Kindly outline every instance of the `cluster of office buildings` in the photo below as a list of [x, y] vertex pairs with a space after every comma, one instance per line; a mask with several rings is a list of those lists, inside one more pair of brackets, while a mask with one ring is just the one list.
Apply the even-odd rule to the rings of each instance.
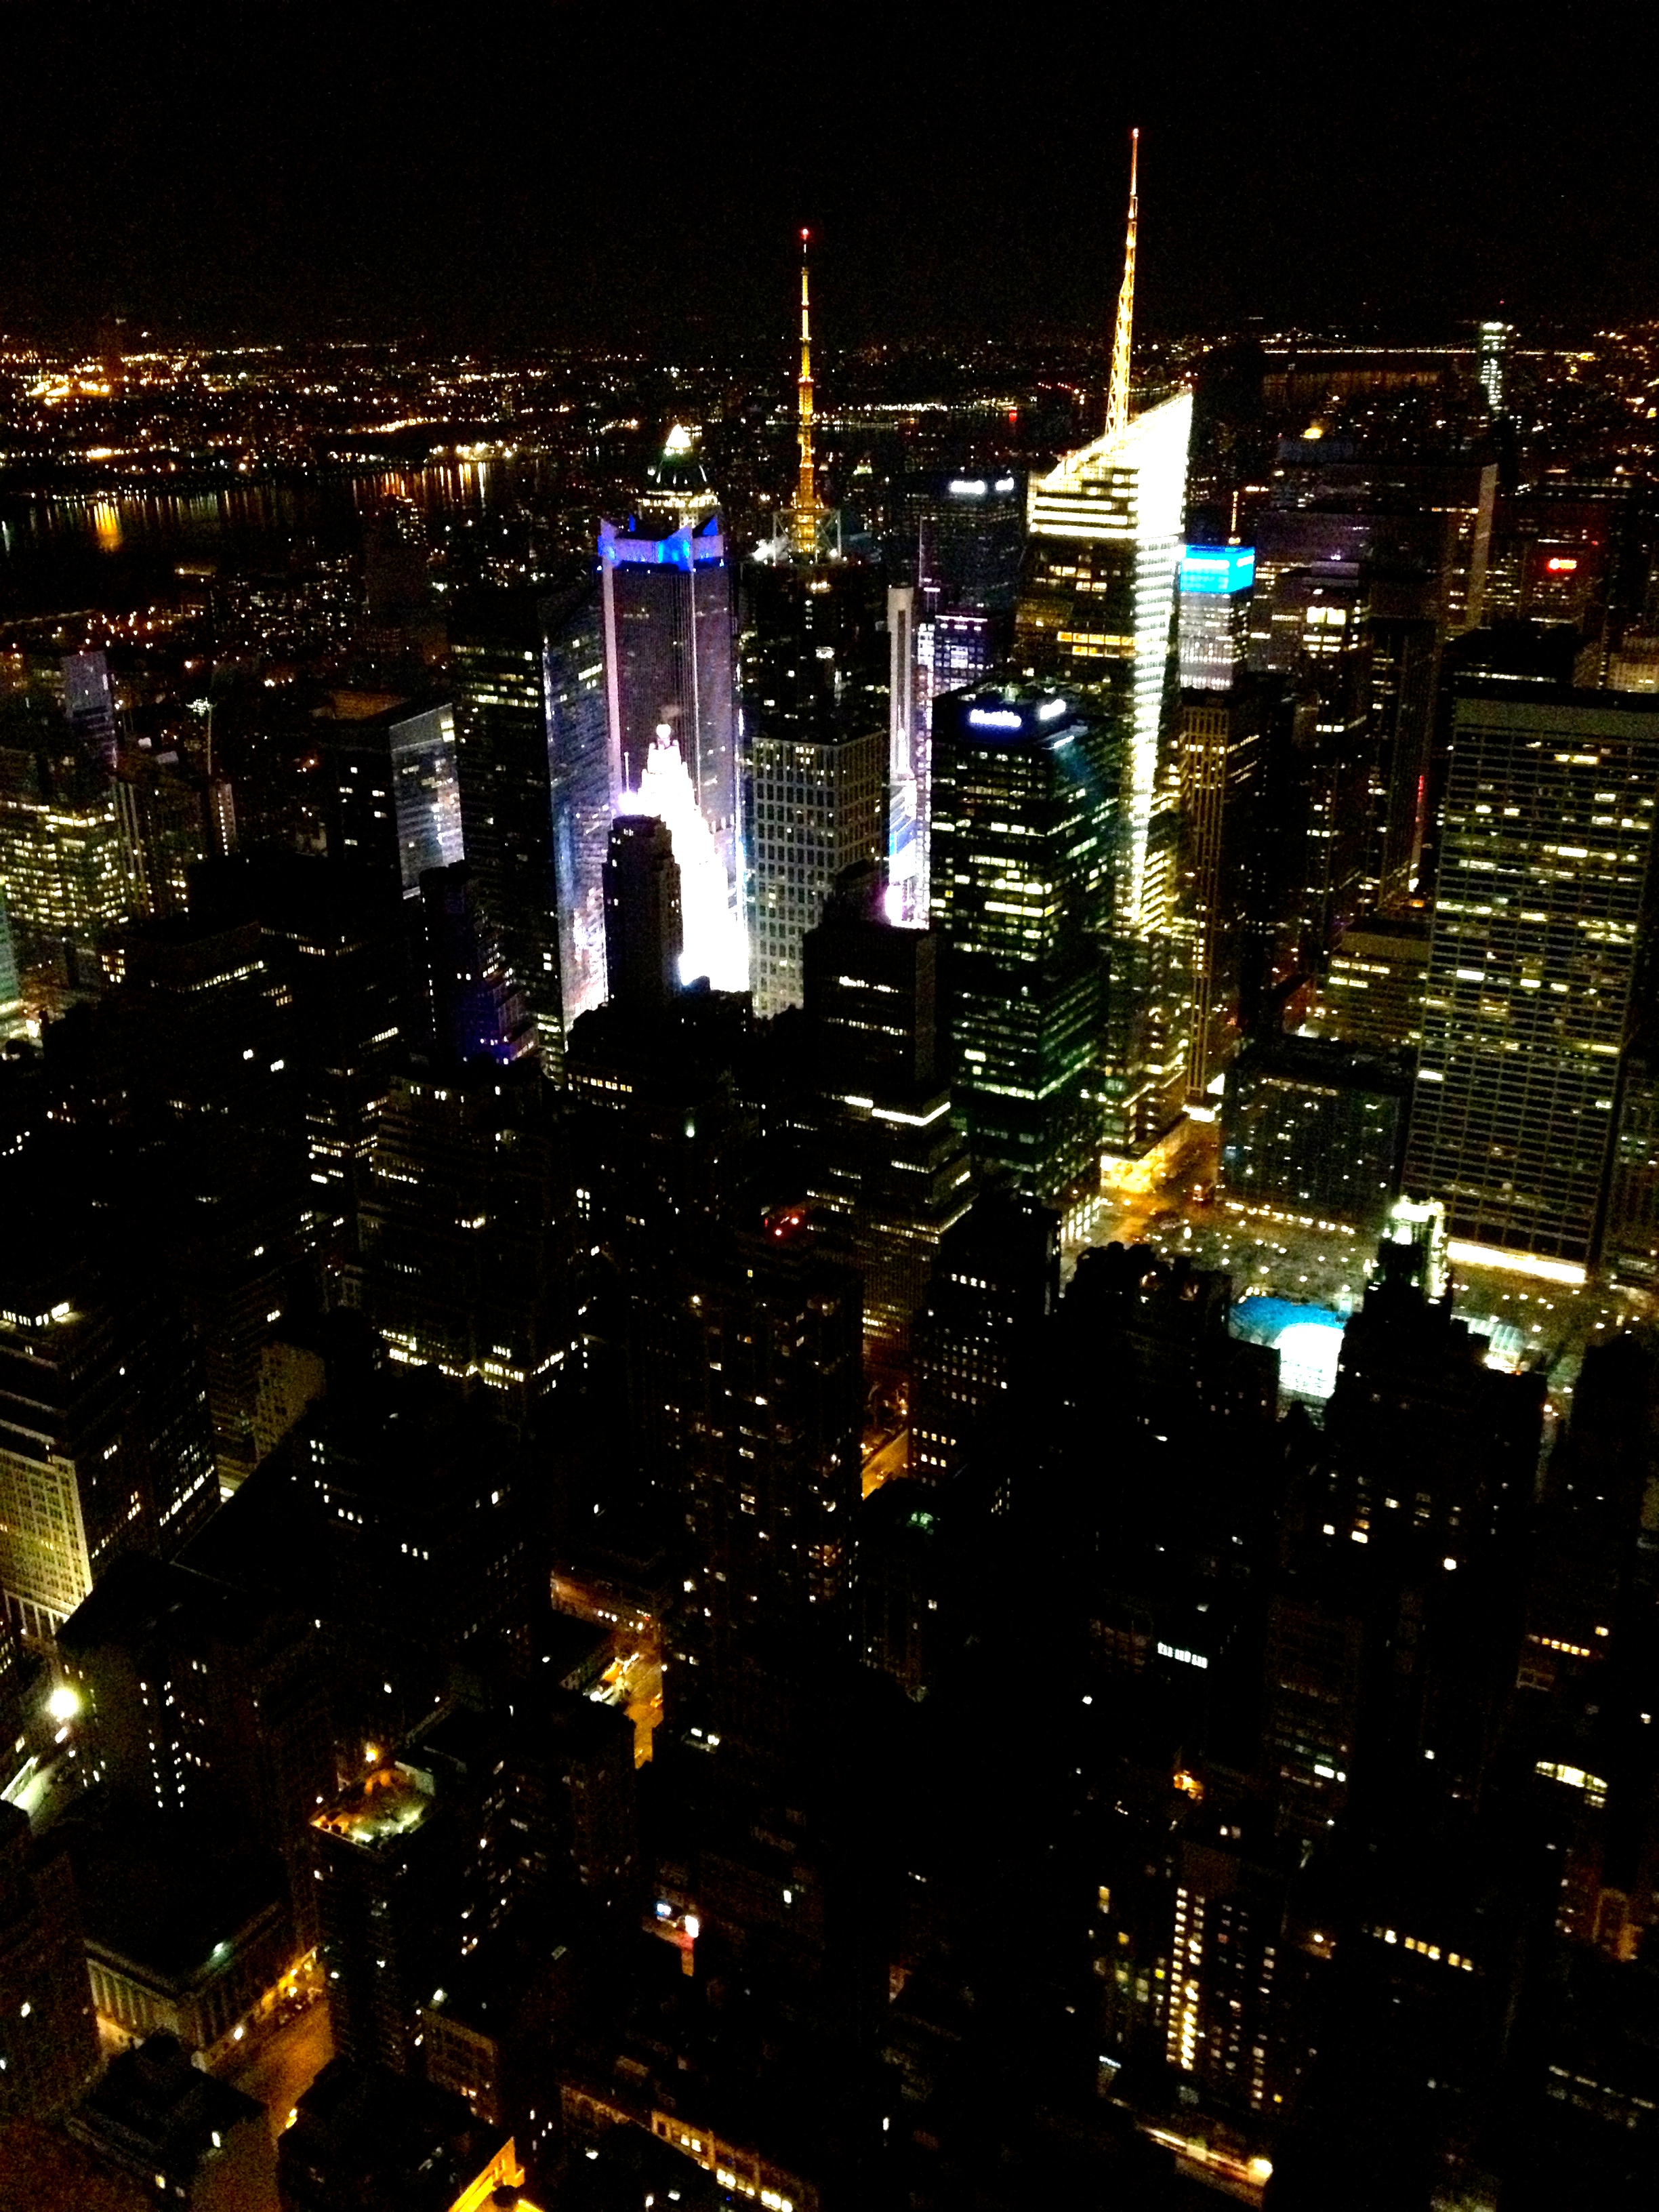
[[[1659, 1692], [1653, 1637], [1659, 1358], [1635, 1334], [1588, 1352], [1569, 1404], [1454, 1310], [1459, 1265], [1659, 1285], [1659, 1048], [1652, 1025], [1659, 725], [1628, 485], [1523, 483], [1509, 461], [1515, 333], [1490, 323], [1461, 364], [1308, 348], [1265, 362], [1230, 447], [1203, 390], [1133, 386], [1133, 186], [1126, 270], [1099, 432], [1028, 467], [980, 427], [945, 471], [915, 471], [874, 532], [817, 447], [804, 236], [794, 495], [755, 547], [735, 543], [694, 431], [678, 423], [564, 585], [459, 599], [433, 652], [417, 580], [379, 592], [362, 665], [317, 690], [282, 761], [224, 730], [210, 671], [160, 744], [98, 649], [15, 665], [0, 742], [0, 2155], [84, 2157], [163, 2198], [316, 2212], [506, 2203], [945, 2207], [1168, 2202], [1188, 2182], [1263, 2203], [1543, 2205], [1579, 2183], [1632, 2204], [1659, 2147]], [[1317, 1422], [1239, 1316], [1226, 1274], [1088, 1237], [1096, 1205], [1186, 1178], [1242, 1212], [1350, 1231], [1376, 1254]], [[252, 2051], [326, 2024], [287, 2128], [229, 2083]], [[1437, 442], [1363, 430], [1368, 406], [1431, 391], [1456, 420]]]

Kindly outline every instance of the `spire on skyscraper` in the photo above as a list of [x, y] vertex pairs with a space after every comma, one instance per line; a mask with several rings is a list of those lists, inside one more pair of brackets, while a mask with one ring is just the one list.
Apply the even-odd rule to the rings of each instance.
[[1132, 155], [1124, 271], [1118, 304], [1105, 430], [1108, 438], [1121, 433], [1128, 422], [1138, 214], [1138, 159], [1139, 128], [1132, 130]]
[[798, 434], [799, 453], [798, 489], [793, 519], [793, 550], [798, 558], [811, 561], [817, 556], [818, 510], [813, 459], [813, 391], [811, 362], [808, 267], [809, 230], [800, 231], [801, 250], [800, 319], [801, 360], [798, 385]]

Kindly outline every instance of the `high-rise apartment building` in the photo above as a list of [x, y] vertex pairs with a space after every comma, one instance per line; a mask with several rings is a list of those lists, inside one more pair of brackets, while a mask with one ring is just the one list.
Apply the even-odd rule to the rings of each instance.
[[489, 1063], [397, 1078], [380, 1121], [372, 1179], [362, 1200], [363, 1306], [400, 1364], [432, 1364], [458, 1381], [479, 1383], [523, 1419], [556, 1388], [574, 1358], [568, 1166], [552, 1115], [550, 1091], [532, 1058], [507, 1069]]
[[1022, 1194], [994, 1189], [983, 1194], [940, 1242], [928, 1298], [913, 1332], [912, 1469], [918, 1480], [939, 1485], [956, 1473], [991, 1420], [1006, 1407], [1010, 1389], [1031, 1363], [1042, 1326], [1059, 1304], [1060, 1219], [1053, 1209]]
[[535, 1038], [519, 988], [487, 920], [470, 862], [425, 870], [421, 879], [418, 949], [419, 988], [409, 1024], [411, 1042], [434, 1066], [459, 1068], [480, 1059], [504, 1066], [535, 1052]]
[[[851, 1596], [860, 1492], [863, 1371], [860, 1282], [854, 1270], [824, 1257], [803, 1229], [779, 1224], [763, 1236], [742, 1237], [683, 1278], [671, 1357], [649, 1380], [679, 1441], [671, 1463], [677, 1515], [684, 1531], [687, 1594], [682, 1626], [695, 1667], [732, 1640], [800, 1629], [811, 1616], [838, 1612]], [[683, 1694], [696, 1696], [696, 1676], [686, 1680]]]
[[1453, 1238], [1518, 1263], [1578, 1278], [1596, 1260], [1623, 1060], [1638, 1025], [1640, 934], [1651, 906], [1656, 799], [1659, 799], [1659, 711], [1649, 700], [1493, 684], [1472, 686], [1455, 701], [1423, 1018], [1423, 1041], [1413, 1103], [1405, 1182], [1413, 1195], [1443, 1200]]
[[261, 1352], [288, 1310], [301, 1243], [307, 1173], [293, 997], [276, 975], [274, 950], [254, 921], [228, 926], [204, 913], [141, 926], [122, 939], [125, 979], [108, 1003], [109, 1026], [99, 1073], [119, 1085], [120, 1112], [153, 1146], [153, 1218], [149, 1225], [202, 1346], [221, 1480], [228, 1488], [251, 1471]]
[[314, 1817], [311, 1838], [319, 1929], [319, 1954], [325, 1972], [334, 2049], [344, 2058], [402, 2074], [419, 2073], [422, 2011], [442, 1983], [446, 1967], [459, 1957], [462, 1933], [455, 1893], [455, 1840], [444, 1810], [408, 1768], [390, 1763], [375, 1766]]
[[[555, 648], [572, 644], [567, 631], [551, 632], [547, 604], [532, 593], [501, 592], [464, 608], [450, 624], [457, 766], [465, 856], [472, 867], [482, 920], [527, 1012], [544, 1067], [555, 1080], [562, 1070], [564, 1017], [558, 936], [550, 684], [557, 679], [567, 717], [572, 686], [580, 693], [582, 682]], [[441, 855], [445, 862], [463, 857], [459, 850]]]
[[1114, 868], [1120, 850], [1125, 747], [1109, 710], [1039, 684], [1015, 684], [943, 698], [934, 708], [934, 916], [946, 944], [957, 1097], [978, 1158], [1006, 1167], [1027, 1190], [1052, 1203], [1091, 1192], [1098, 1178]]
[[892, 924], [883, 910], [881, 872], [872, 866], [836, 889], [822, 924], [805, 938], [805, 1004], [815, 1078], [806, 1174], [807, 1190], [834, 1242], [856, 1261], [865, 1278], [864, 1320], [866, 1348], [879, 1358], [902, 1355], [939, 1242], [966, 1210], [972, 1193], [971, 1167], [939, 1053], [939, 933]]

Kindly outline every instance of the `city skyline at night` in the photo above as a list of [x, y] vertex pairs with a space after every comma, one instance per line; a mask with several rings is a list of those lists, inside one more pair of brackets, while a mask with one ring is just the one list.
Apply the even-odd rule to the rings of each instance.
[[1577, 17], [1533, 35], [1400, 6], [1359, 30], [1064, 8], [1042, 18], [592, 9], [127, 11], [17, 0], [0, 232], [0, 2203], [224, 2212], [1206, 2212], [1648, 2211], [1659, 2154], [1659, 305], [1649, 264], [1643, 40]]

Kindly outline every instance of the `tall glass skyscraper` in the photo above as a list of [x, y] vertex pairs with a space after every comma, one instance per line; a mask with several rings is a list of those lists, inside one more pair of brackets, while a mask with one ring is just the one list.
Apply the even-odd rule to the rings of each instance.
[[1178, 874], [1180, 787], [1176, 704], [1176, 593], [1192, 400], [1183, 391], [1066, 457], [1029, 489], [1027, 570], [1017, 612], [1015, 660], [1039, 678], [1092, 693], [1117, 722], [1127, 741], [1113, 918], [1112, 986], [1105, 1078], [1104, 1150], [1123, 1160], [1141, 1158], [1180, 1120], [1185, 1094], [1186, 965], [1171, 938]]
[[957, 1094], [978, 1158], [1006, 1167], [1023, 1188], [1049, 1203], [1089, 1196], [1097, 1186], [1102, 1109], [1100, 1097], [1114, 878], [1127, 747], [1111, 712], [1048, 685], [1018, 683], [943, 697], [935, 708], [933, 738], [934, 918], [948, 945]]
[[1104, 688], [1128, 724], [1124, 866], [1118, 889], [1118, 925], [1131, 929], [1154, 927], [1168, 918], [1171, 886], [1170, 865], [1153, 829], [1155, 817], [1173, 811], [1176, 797], [1173, 709], [1176, 585], [1181, 555], [1192, 397], [1183, 391], [1072, 454], [1029, 488], [1028, 566], [1017, 615], [1015, 659], [1062, 683]]
[[653, 745], [665, 725], [690, 774], [700, 812], [715, 841], [735, 898], [738, 869], [734, 630], [726, 546], [718, 515], [696, 526], [688, 523], [659, 538], [601, 526], [599, 555], [607, 696], [611, 738], [625, 789], [638, 791]]
[[598, 583], [591, 579], [549, 608], [544, 652], [544, 677], [559, 967], [563, 1023], [567, 1032], [579, 1015], [605, 1004], [606, 995], [604, 872], [611, 826], [621, 794], [620, 770], [611, 742], [601, 597]]
[[1656, 806], [1659, 800], [1659, 702], [1494, 684], [1474, 688], [1455, 701], [1417, 1081], [1413, 1100], [1405, 1181], [1411, 1194], [1444, 1200], [1454, 1259], [1494, 1258], [1575, 1280], [1595, 1261], [1622, 1069], [1639, 1017], [1638, 941], [1653, 902]]

